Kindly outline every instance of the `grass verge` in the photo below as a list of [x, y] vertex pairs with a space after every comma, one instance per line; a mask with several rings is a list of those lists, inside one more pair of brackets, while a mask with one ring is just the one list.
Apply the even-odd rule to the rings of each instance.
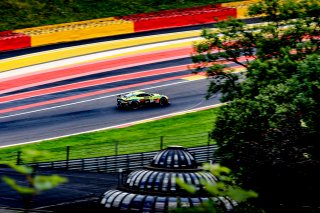
[[49, 161], [64, 160], [66, 157], [66, 147], [70, 145], [70, 159], [105, 156], [117, 154], [124, 154], [151, 151], [159, 150], [161, 145], [165, 147], [169, 145], [179, 145], [188, 147], [208, 144], [208, 133], [212, 130], [219, 108], [213, 108], [206, 110], [185, 114], [150, 122], [135, 125], [124, 128], [113, 129], [83, 134], [52, 140], [39, 142], [37, 143], [4, 148], [0, 149], [0, 162], [16, 161], [17, 151], [23, 151], [24, 149], [45, 150], [51, 153], [40, 161]]

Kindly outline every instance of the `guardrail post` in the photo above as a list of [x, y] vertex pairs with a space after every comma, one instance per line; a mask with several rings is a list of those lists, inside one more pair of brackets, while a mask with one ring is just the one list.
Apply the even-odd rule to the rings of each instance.
[[123, 182], [123, 170], [124, 169], [120, 168], [118, 170], [118, 186], [122, 184]]
[[163, 146], [164, 136], [160, 136], [160, 150], [163, 150]]
[[115, 143], [115, 156], [119, 155], [118, 154], [118, 147], [119, 145], [117, 140]]
[[115, 163], [115, 168], [114, 168], [116, 172], [118, 168], [118, 160], [119, 148], [119, 144], [117, 140], [115, 143], [115, 157], [114, 155]]
[[128, 155], [127, 153], [126, 158], [126, 168], [128, 172], [130, 168], [130, 166], [129, 153]]
[[105, 171], [106, 173], [108, 169], [107, 168], [108, 161], [106, 160], [108, 159], [106, 155], [105, 158]]
[[17, 153], [16, 165], [20, 165], [21, 163], [21, 156], [22, 152], [19, 150]]
[[140, 153], [140, 161], [142, 167], [143, 165], [144, 157], [144, 153], [142, 153], [144, 152]]
[[70, 146], [67, 146], [66, 149], [66, 169], [70, 168], [69, 167], [69, 163], [70, 153]]
[[208, 162], [210, 158], [210, 148], [211, 134], [209, 131], [208, 133], [207, 148], [207, 158]]
[[97, 172], [100, 172], [100, 162], [98, 158], [94, 158], [97, 160], [95, 160], [96, 162], [95, 163], [97, 167]]
[[83, 157], [81, 160], [81, 171], [84, 171], [85, 167], [85, 163]]

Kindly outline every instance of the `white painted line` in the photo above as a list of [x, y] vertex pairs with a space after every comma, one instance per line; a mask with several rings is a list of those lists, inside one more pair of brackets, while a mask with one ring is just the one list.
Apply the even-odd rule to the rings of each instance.
[[[54, 109], [63, 107], [68, 106], [84, 103], [94, 101], [96, 100], [108, 98], [116, 96], [120, 94], [115, 94], [113, 95], [103, 96], [96, 98], [86, 100], [70, 103], [57, 106], [40, 109], [31, 111], [14, 114], [0, 117], [0, 119], [6, 118], [13, 117], [21, 115], [29, 114], [37, 112], [46, 111]], [[140, 89], [142, 90], [147, 90], [151, 89], [158, 88], [175, 85], [184, 83], [193, 82], [191, 81], [183, 81], [185, 80], [173, 83], [172, 83], [156, 86]], [[139, 89], [135, 89], [138, 90], [140, 90]], [[201, 80], [203, 80], [202, 78]], [[135, 91], [134, 89], [133, 91]]]
[[154, 118], [145, 119], [137, 121], [127, 123], [113, 126], [103, 128], [87, 131], [82, 132], [78, 133], [71, 134], [55, 137], [39, 140], [26, 142], [17, 144], [6, 145], [4, 146], [0, 146], [0, 148], [4, 148], [9, 147], [23, 145], [41, 142], [49, 140], [52, 140], [66, 137], [73, 136], [81, 134], [90, 133], [105, 130], [119, 128], [123, 127], [130, 126], [137, 124], [154, 121], [154, 120], [158, 120], [164, 118], [180, 115], [193, 112], [204, 110], [212, 108], [220, 107], [221, 106], [226, 104], [224, 103], [220, 103], [222, 104], [218, 104], [209, 106], [201, 107], [193, 109], [177, 112], [165, 115], [153, 117]]
[[187, 32], [192, 33], [192, 32], [196, 33], [199, 32], [199, 36], [202, 30], [193, 30], [191, 31], [173, 32], [174, 33], [159, 34], [148, 36], [135, 37], [126, 39], [112, 40], [94, 43], [80, 45], [78, 46], [74, 46], [57, 49], [50, 50], [46, 51], [33, 53], [25, 55], [15, 57], [2, 60], [5, 61], [10, 61], [23, 58], [28, 58], [31, 56], [36, 56], [41, 55], [45, 53], [50, 53], [63, 52], [67, 50], [72, 50], [81, 48], [85, 47], [89, 47], [101, 45], [110, 43], [115, 42], [124, 42], [133, 41], [145, 38], [152, 38], [167, 37], [173, 35], [185, 34]]
[[30, 66], [14, 69], [9, 71], [3, 72], [0, 73], [0, 79], [5, 78], [11, 77], [23, 74], [39, 72], [45, 70], [53, 69], [54, 68], [63, 67], [81, 62], [89, 61], [98, 59], [114, 55], [131, 52], [157, 47], [162, 47], [173, 44], [177, 44], [186, 42], [190, 42], [197, 41], [201, 39], [200, 37], [195, 37], [197, 38], [190, 38], [171, 41], [155, 43], [151, 44], [137, 46], [120, 49], [112, 50], [96, 53], [81, 56], [64, 59], [59, 60]]
[[[14, 117], [22, 115], [29, 114], [37, 112], [46, 111], [63, 107], [68, 106], [84, 103], [93, 101], [107, 98], [112, 97], [114, 97], [120, 94], [120, 93], [116, 94], [107, 96], [102, 96], [97, 98], [89, 99], [81, 101], [65, 104], [57, 106], [40, 109], [26, 112], [18, 113], [10, 115], [0, 117], [0, 119]], [[180, 84], [187, 83], [200, 80], [204, 80], [202, 77], [201, 79], [185, 80], [181, 79], [182, 81], [157, 86], [145, 88], [144, 88], [140, 90], [145, 90], [158, 88], [175, 85]], [[237, 71], [233, 73], [240, 73], [244, 71], [242, 71]], [[133, 91], [138, 90], [140, 89], [134, 89], [136, 90], [131, 90]]]
[[[2, 94], [10, 92], [32, 87], [40, 85], [44, 85], [48, 83], [51, 83], [68, 79], [70, 79], [70, 76], [65, 76], [63, 77], [54, 79], [54, 81], [50, 80], [38, 82], [27, 85], [23, 85], [21, 86], [8, 89], [5, 89], [0, 92], [0, 94]], [[77, 85], [84, 83], [96, 82], [98, 80], [105, 80], [114, 78], [116, 76], [109, 76], [111, 77], [107, 77], [98, 79], [87, 80], [68, 84], [69, 86], [76, 85], [75, 89], [80, 89]], [[138, 72], [125, 74], [120, 75], [125, 77], [134, 74], [139, 74], [140, 72], [141, 76], [140, 76], [139, 76], [128, 78], [126, 80], [130, 79], [135, 79], [142, 78], [140, 77], [145, 75], [143, 75], [143, 73], [147, 73], [151, 71], [150, 70], [145, 71]], [[97, 73], [105, 71], [108, 71], [108, 69], [103, 69], [101, 70], [95, 70], [94, 72], [90, 72], [86, 73], [88, 75], [92, 73]], [[58, 86], [50, 87], [52, 89], [56, 88], [57, 89], [62, 88], [66, 85], [62, 85]], [[111, 82], [105, 82], [108, 83], [113, 83], [121, 81], [123, 81], [123, 79], [117, 79], [119, 80], [114, 80]], [[85, 75], [81, 74], [76, 74], [78, 75], [73, 75], [72, 78], [80, 77]], [[157, 74], [146, 75], [145, 76], [149, 77], [160, 75], [159, 73], [155, 73]], [[90, 85], [91, 86], [101, 85], [103, 83], [99, 82], [101, 83], [94, 83]], [[181, 70], [176, 70], [177, 71], [172, 71], [168, 73], [181, 72]], [[117, 68], [110, 68], [109, 71], [119, 69]], [[160, 68], [157, 70], [164, 70], [168, 68], [166, 68]], [[38, 91], [46, 90], [46, 88], [44, 89], [39, 89]], [[160, 73], [162, 74], [166, 74], [169, 72], [163, 72], [165, 73]], [[89, 87], [89, 86], [85, 86], [81, 88]], [[68, 90], [72, 90], [72, 89], [68, 89], [64, 91], [64, 92]], [[24, 94], [28, 93], [29, 92], [24, 92]], [[151, 61], [147, 61], [151, 63], [153, 62]], [[134, 64], [131, 65], [134, 66]]]

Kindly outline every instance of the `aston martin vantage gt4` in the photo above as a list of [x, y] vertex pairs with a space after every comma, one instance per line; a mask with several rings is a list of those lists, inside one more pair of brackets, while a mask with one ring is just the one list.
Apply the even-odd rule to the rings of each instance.
[[135, 92], [130, 92], [122, 95], [118, 95], [117, 98], [117, 107], [120, 109], [127, 109], [125, 108], [133, 109], [137, 109], [143, 106], [150, 105], [168, 106], [169, 104], [169, 100], [168, 96], [163, 95], [155, 93], [149, 93], [142, 91], [133, 91]]

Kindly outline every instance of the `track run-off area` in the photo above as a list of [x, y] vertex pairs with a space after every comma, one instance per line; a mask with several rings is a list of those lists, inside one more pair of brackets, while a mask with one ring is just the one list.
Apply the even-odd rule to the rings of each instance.
[[[205, 96], [209, 82], [204, 73], [192, 74], [189, 68], [192, 64], [191, 55], [193, 43], [201, 40], [200, 35], [201, 30], [179, 32], [137, 37], [74, 46], [0, 59], [0, 147], [29, 143], [87, 132], [111, 128], [118, 128], [149, 120], [157, 119], [190, 111], [196, 111], [216, 106], [219, 102], [219, 97], [213, 97], [206, 101]], [[171, 105], [167, 107], [146, 107], [136, 110], [117, 110], [116, 105], [116, 95], [136, 90], [141, 90], [163, 94], [169, 96]], [[231, 63], [225, 65], [241, 70], [243, 70]]]

